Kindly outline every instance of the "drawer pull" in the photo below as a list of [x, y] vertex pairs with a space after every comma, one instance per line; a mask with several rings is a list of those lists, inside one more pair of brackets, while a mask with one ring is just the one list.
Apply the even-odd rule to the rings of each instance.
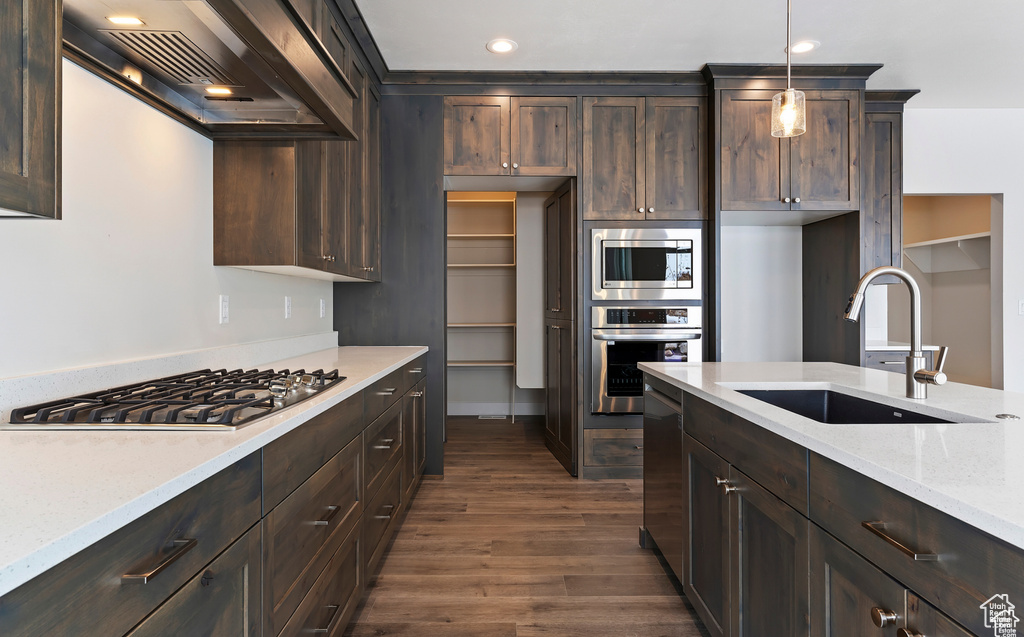
[[376, 515], [374, 519], [382, 519], [380, 520], [386, 519], [390, 520], [392, 517], [391, 511], [395, 508], [395, 505], [388, 504], [381, 507], [385, 510], [390, 512], [386, 515]]
[[121, 576], [121, 583], [137, 583], [146, 584], [164, 570], [192, 549], [197, 545], [197, 539], [193, 538], [185, 538], [174, 540], [172, 550], [157, 564], [148, 571], [140, 573], [129, 573]]
[[423, 368], [412, 368], [408, 371], [410, 371], [410, 373], [414, 373], [418, 374], [423, 372]]
[[311, 631], [314, 634], [329, 634], [334, 629], [334, 625], [340, 616], [341, 605], [328, 605], [326, 609], [333, 609], [333, 611], [326, 627], [322, 628], [316, 628]]
[[334, 505], [329, 505], [327, 514], [323, 517], [313, 522], [313, 526], [329, 526], [331, 522], [340, 510], [340, 506]]
[[380, 450], [386, 450], [391, 449], [391, 444], [395, 442], [396, 439], [390, 438], [388, 439], [382, 439], [381, 442], [383, 444], [375, 445], [374, 444], [373, 449]]
[[888, 610], [878, 607], [873, 607], [871, 611], [871, 617], [874, 625], [879, 628], [885, 628], [895, 624], [898, 619], [898, 615], [894, 611]]
[[908, 556], [916, 561], [939, 561], [939, 555], [932, 553], [919, 553], [901, 543], [886, 533], [885, 532], [886, 524], [881, 521], [864, 521], [862, 526]]
[[634, 445], [634, 449], [637, 450], [643, 450], [643, 445]]
[[376, 392], [376, 395], [383, 396], [389, 396], [393, 395], [397, 388], [392, 387], [394, 388], [384, 388], [384, 390], [379, 392]]
[[920, 633], [912, 632], [905, 628], [899, 628], [897, 631], [897, 637], [926, 637]]

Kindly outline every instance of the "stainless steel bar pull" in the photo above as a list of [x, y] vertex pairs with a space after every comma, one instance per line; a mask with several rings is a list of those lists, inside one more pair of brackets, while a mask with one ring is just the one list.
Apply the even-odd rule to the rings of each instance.
[[197, 539], [193, 538], [183, 538], [174, 541], [172, 550], [165, 555], [157, 564], [146, 571], [125, 574], [121, 576], [121, 583], [137, 583], [146, 584], [183, 556], [197, 545]]
[[920, 553], [908, 547], [886, 533], [886, 523], [881, 521], [863, 521], [862, 526], [888, 543], [899, 550], [904, 554], [916, 561], [939, 561], [939, 555], [932, 553]]

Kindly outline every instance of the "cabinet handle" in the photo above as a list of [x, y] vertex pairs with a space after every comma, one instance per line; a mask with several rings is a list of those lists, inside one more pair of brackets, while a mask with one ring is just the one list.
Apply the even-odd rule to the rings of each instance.
[[423, 372], [423, 368], [421, 367], [419, 368], [412, 368], [409, 370], [411, 374], [412, 373], [421, 373]]
[[899, 628], [896, 633], [897, 637], [927, 637], [920, 633], [912, 632], [905, 628]]
[[334, 505], [329, 505], [327, 514], [323, 517], [313, 522], [313, 526], [329, 526], [331, 522], [340, 510], [340, 506]]
[[641, 215], [644, 211], [644, 207], [642, 206], [641, 205], [638, 209], [638, 213], [641, 213]]
[[193, 538], [181, 538], [173, 541], [173, 549], [157, 564], [148, 571], [140, 573], [133, 573], [123, 574], [121, 577], [121, 583], [137, 583], [146, 584], [164, 570], [192, 549], [197, 545], [197, 539]]
[[329, 634], [333, 630], [335, 622], [340, 618], [341, 612], [340, 614], [341, 606], [339, 605], [327, 605], [326, 609], [334, 609], [326, 627], [312, 629], [312, 634]]
[[410, 395], [413, 397], [421, 397], [425, 394], [424, 393], [423, 391], [420, 391], [416, 392], [412, 392]]
[[801, 203], [801, 201], [800, 197], [796, 197], [795, 199], [794, 197], [794, 203]]
[[634, 445], [634, 449], [637, 450], [643, 450], [643, 445]]
[[376, 392], [376, 395], [383, 396], [388, 396], [393, 395], [396, 390], [396, 388], [384, 388], [384, 390], [380, 392]]
[[654, 212], [654, 208], [653, 207], [649, 207], [647, 211], [648, 213], [652, 213]]
[[502, 168], [508, 168], [508, 164], [507, 162], [503, 162], [502, 164]]
[[519, 167], [518, 163], [513, 163], [512, 166], [514, 169], [518, 169]]
[[878, 607], [873, 607], [871, 610], [871, 617], [874, 625], [879, 628], [884, 628], [895, 624], [898, 619], [898, 615], [894, 611], [888, 610]]
[[382, 439], [381, 442], [382, 444], [373, 446], [373, 449], [384, 450], [391, 449], [391, 445], [396, 439], [390, 438], [388, 439]]
[[396, 505], [388, 504], [381, 508], [385, 510], [389, 511], [388, 515], [376, 515], [374, 519], [392, 519], [392, 514], [390, 513], [395, 507]]
[[739, 488], [731, 484], [728, 479], [726, 479], [716, 476], [715, 478], [717, 486], [722, 486], [726, 495], [739, 490]]
[[783, 200], [784, 203], [791, 203], [791, 198], [789, 197], [785, 197]]
[[374, 267], [370, 266], [365, 266], [361, 268], [364, 271], [368, 272], [372, 272], [374, 271]]
[[932, 553], [919, 553], [903, 544], [885, 532], [886, 524], [881, 521], [864, 521], [862, 526], [888, 543], [899, 550], [906, 555], [916, 561], [939, 561], [939, 555]]

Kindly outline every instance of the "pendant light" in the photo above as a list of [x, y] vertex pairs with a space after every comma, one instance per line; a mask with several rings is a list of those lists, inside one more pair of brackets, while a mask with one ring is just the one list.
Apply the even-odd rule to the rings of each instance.
[[806, 120], [805, 97], [804, 92], [791, 89], [791, 22], [792, 0], [787, 0], [787, 90], [774, 95], [772, 101], [772, 110], [771, 133], [772, 137], [794, 137], [803, 134], [806, 130]]

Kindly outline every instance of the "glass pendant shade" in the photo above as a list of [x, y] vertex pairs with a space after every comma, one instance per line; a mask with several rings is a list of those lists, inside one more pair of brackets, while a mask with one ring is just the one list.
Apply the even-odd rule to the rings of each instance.
[[790, 88], [773, 96], [772, 105], [771, 136], [776, 137], [794, 137], [803, 134], [806, 130], [806, 119], [805, 96], [803, 92]]

